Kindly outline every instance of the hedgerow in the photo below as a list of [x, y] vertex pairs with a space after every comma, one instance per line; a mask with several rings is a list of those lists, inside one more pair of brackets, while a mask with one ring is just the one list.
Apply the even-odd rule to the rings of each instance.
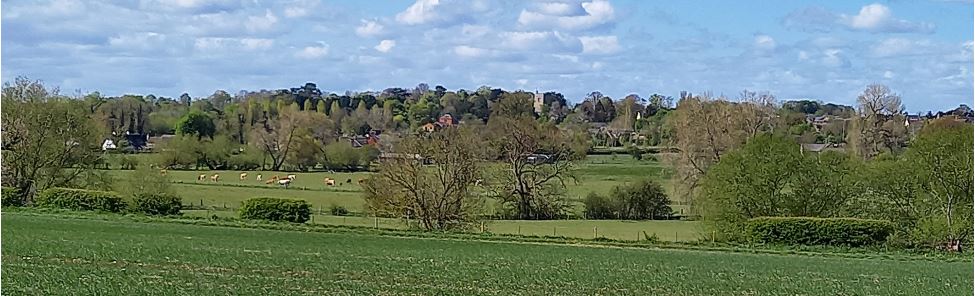
[[138, 193], [133, 196], [133, 202], [132, 207], [133, 211], [139, 212], [151, 215], [179, 215], [182, 208], [182, 199], [178, 196], [166, 193]]
[[35, 204], [40, 207], [57, 208], [77, 210], [113, 212], [117, 213], [121, 212], [128, 206], [120, 195], [114, 192], [78, 189], [58, 188], [50, 188], [41, 192], [35, 199]]
[[762, 243], [792, 245], [812, 245], [849, 246], [853, 247], [874, 245], [884, 243], [893, 230], [893, 224], [887, 221], [851, 218], [823, 218], [801, 217], [760, 217], [751, 219], [746, 222], [746, 236], [753, 242]]
[[272, 198], [264, 197], [262, 198], [254, 198], [244, 201], [239, 211], [240, 218], [247, 219], [294, 222], [297, 223], [302, 223], [310, 219], [311, 209], [310, 204], [303, 200]]

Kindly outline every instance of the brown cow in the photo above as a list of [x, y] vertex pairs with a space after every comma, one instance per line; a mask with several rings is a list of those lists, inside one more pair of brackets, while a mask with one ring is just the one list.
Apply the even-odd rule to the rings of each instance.
[[220, 178], [219, 174], [213, 174], [210, 178], [212, 182], [218, 182], [219, 180], [219, 176]]
[[246, 179], [248, 175], [246, 172], [241, 172], [239, 176], [239, 180], [242, 181]]

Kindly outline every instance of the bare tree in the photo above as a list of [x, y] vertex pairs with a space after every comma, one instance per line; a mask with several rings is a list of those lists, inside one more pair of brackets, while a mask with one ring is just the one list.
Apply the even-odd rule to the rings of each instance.
[[866, 158], [871, 158], [883, 152], [886, 146], [889, 150], [897, 142], [895, 133], [900, 126], [893, 124], [884, 125], [890, 121], [896, 122], [896, 116], [904, 112], [900, 96], [892, 92], [887, 86], [878, 84], [871, 84], [857, 97], [857, 108], [858, 116], [856, 124], [858, 135], [851, 137], [851, 146], [856, 153]]
[[573, 166], [571, 160], [578, 153], [573, 149], [579, 149], [578, 145], [573, 145], [575, 138], [572, 131], [560, 129], [553, 125], [540, 123], [529, 117], [510, 118], [498, 116], [489, 121], [487, 138], [491, 139], [489, 148], [493, 158], [501, 161], [504, 165], [493, 173], [492, 190], [501, 203], [513, 211], [512, 215], [519, 219], [551, 219], [563, 215], [568, 205], [564, 198], [566, 181], [575, 180], [571, 173]]
[[470, 189], [480, 177], [480, 161], [478, 139], [473, 131], [463, 128], [449, 128], [431, 134], [415, 135], [401, 140], [394, 148], [394, 153], [380, 161], [378, 174], [364, 182], [367, 206], [378, 214], [404, 218], [415, 217], [422, 228], [429, 230], [435, 229], [444, 230], [464, 227], [469, 222], [475, 219], [483, 202], [483, 196], [476, 194]]
[[266, 157], [271, 157], [271, 170], [280, 170], [293, 146], [292, 143], [296, 137], [296, 132], [301, 128], [308, 126], [308, 117], [310, 113], [296, 111], [291, 108], [284, 108], [284, 110], [279, 110], [281, 116], [276, 120], [266, 120], [263, 126], [253, 129], [251, 133], [251, 142], [262, 150]]

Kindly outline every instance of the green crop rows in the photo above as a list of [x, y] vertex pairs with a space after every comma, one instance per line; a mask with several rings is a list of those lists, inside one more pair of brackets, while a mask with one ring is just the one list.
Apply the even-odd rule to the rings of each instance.
[[970, 293], [972, 285], [971, 262], [904, 261], [667, 250], [652, 250], [561, 245], [407, 238], [362, 234], [322, 233], [139, 222], [116, 220], [76, 219], [5, 213], [2, 219], [2, 286], [4, 295], [54, 295], [65, 294], [106, 295], [358, 295], [444, 294], [457, 295], [566, 295], [625, 295], [629, 294], [690, 295], [959, 295]]

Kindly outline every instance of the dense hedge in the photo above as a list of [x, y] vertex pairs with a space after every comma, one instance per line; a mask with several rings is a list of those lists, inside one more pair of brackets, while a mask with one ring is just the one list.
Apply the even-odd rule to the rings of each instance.
[[59, 208], [77, 210], [81, 210], [113, 212], [121, 212], [125, 209], [127, 205], [123, 199], [117, 193], [111, 192], [79, 189], [57, 188], [51, 188], [43, 191], [36, 197], [35, 204], [40, 207]]
[[179, 215], [182, 208], [182, 199], [178, 196], [172, 194], [162, 193], [138, 193], [133, 196], [133, 202], [132, 206], [133, 211], [139, 212], [151, 215]]
[[26, 202], [24, 196], [18, 188], [10, 187], [2, 187], [0, 190], [0, 199], [2, 199], [2, 206], [6, 207], [11, 206], [24, 206]]
[[254, 198], [244, 201], [239, 211], [240, 218], [245, 219], [252, 219], [276, 221], [285, 221], [298, 223], [302, 223], [308, 220], [311, 213], [310, 204], [303, 200], [299, 200], [263, 197], [265, 198]]
[[848, 246], [854, 247], [879, 244], [885, 242], [888, 236], [893, 230], [893, 224], [887, 221], [850, 218], [822, 218], [800, 217], [761, 217], [748, 220], [746, 226], [746, 234], [752, 242], [792, 245], [815, 245]]

